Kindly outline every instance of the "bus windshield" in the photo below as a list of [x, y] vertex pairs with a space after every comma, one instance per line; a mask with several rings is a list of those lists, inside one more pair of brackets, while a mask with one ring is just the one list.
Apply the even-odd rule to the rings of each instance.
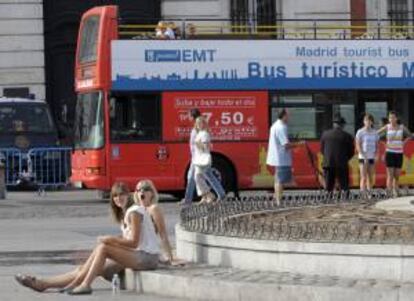
[[55, 131], [52, 119], [48, 107], [44, 104], [40, 104], [18, 103], [12, 102], [14, 103], [8, 103], [0, 104], [0, 133], [14, 134], [19, 132], [34, 133], [51, 133]]
[[75, 148], [80, 149], [95, 149], [103, 147], [104, 143], [104, 135], [103, 112], [102, 92], [93, 92], [78, 95], [75, 120]]

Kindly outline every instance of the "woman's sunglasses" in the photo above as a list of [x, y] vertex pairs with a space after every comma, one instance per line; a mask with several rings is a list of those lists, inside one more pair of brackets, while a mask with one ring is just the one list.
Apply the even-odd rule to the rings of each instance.
[[151, 187], [145, 186], [143, 187], [138, 188], [137, 187], [136, 192], [143, 192], [152, 191]]
[[118, 197], [122, 195], [128, 195], [128, 193], [113, 193], [112, 195], [113, 199], [114, 197]]

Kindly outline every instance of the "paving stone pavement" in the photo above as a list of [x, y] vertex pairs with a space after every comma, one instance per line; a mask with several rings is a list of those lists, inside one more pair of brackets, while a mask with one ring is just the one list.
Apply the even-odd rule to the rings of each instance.
[[59, 293], [55, 290], [50, 290], [43, 293], [38, 293], [17, 284], [12, 276], [19, 272], [31, 273], [37, 275], [48, 276], [66, 272], [74, 268], [72, 265], [29, 265], [31, 266], [20, 267], [1, 267], [0, 272], [0, 301], [33, 301], [31, 300], [48, 301], [75, 300], [95, 301], [102, 300], [143, 301], [173, 301], [186, 300], [181, 298], [174, 298], [157, 296], [152, 294], [138, 294], [135, 292], [121, 291], [119, 295], [112, 295], [110, 283], [107, 282], [101, 279], [97, 279], [93, 285], [94, 290], [92, 295], [76, 297]]

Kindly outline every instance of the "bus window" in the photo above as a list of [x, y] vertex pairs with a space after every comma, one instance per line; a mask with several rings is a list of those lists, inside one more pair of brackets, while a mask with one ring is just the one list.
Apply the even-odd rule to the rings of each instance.
[[91, 16], [87, 18], [82, 27], [82, 31], [80, 39], [79, 62], [82, 63], [91, 62], [96, 60], [97, 50], [98, 35], [99, 23], [99, 16]]
[[151, 95], [129, 94], [127, 95], [118, 95], [111, 99], [111, 106], [110, 127], [111, 141], [116, 142], [141, 141], [156, 141], [161, 139], [160, 101], [158, 95]]
[[333, 117], [338, 114], [343, 118], [345, 119], [346, 123], [343, 129], [352, 135], [356, 134], [355, 125], [355, 108], [354, 104], [335, 104], [334, 103], [332, 113], [333, 111]]
[[332, 122], [335, 116], [339, 114], [341, 117], [345, 119], [346, 123], [343, 129], [354, 136], [356, 128], [355, 110], [356, 96], [353, 91], [316, 91], [313, 95], [315, 104], [326, 112], [326, 114], [321, 115], [317, 118], [320, 118], [319, 122], [321, 127], [320, 135], [325, 130], [332, 128], [333, 125]]
[[272, 95], [271, 102], [271, 111], [272, 123], [277, 119], [277, 112], [283, 108], [287, 108], [289, 112], [289, 135], [291, 138], [304, 139], [319, 139], [325, 130], [332, 128], [332, 122], [333, 118], [336, 114], [340, 114], [346, 121], [345, 130], [354, 136], [356, 127], [355, 120], [355, 105], [353, 99], [353, 95], [337, 91], [330, 92], [320, 91], [307, 94], [281, 93]]
[[320, 121], [325, 112], [323, 107], [316, 107], [313, 103], [312, 94], [306, 94], [304, 95], [274, 95], [272, 98], [271, 107], [271, 117], [272, 123], [276, 121], [279, 110], [283, 108], [287, 108], [289, 113], [289, 137], [297, 139], [318, 139], [323, 126]]
[[101, 92], [93, 92], [91, 93], [79, 94], [76, 107], [75, 126], [75, 148], [80, 149], [95, 149], [103, 147], [104, 143], [103, 109], [102, 96]]
[[[288, 107], [289, 117], [289, 125], [288, 129], [289, 133], [289, 137], [297, 139], [317, 139], [317, 119], [316, 108], [310, 107]], [[278, 108], [272, 108], [272, 120], [277, 120]]]
[[365, 112], [370, 114], [373, 115], [375, 121], [375, 125], [374, 126], [379, 129], [382, 125], [382, 120], [383, 118], [387, 118], [388, 112], [388, 106], [387, 102], [365, 102]]

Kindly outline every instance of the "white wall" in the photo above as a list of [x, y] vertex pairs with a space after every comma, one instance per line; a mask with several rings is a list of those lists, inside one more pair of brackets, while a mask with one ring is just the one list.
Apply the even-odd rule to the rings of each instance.
[[[374, 32], [377, 30], [378, 22], [375, 20], [382, 19], [386, 19], [388, 18], [387, 9], [387, 0], [367, 0], [366, 3], [366, 7], [367, 19], [372, 19], [371, 21], [367, 22], [368, 30], [370, 32]], [[386, 22], [381, 22], [381, 25], [390, 25]]]
[[[339, 21], [330, 21], [317, 22], [319, 20], [334, 19], [348, 19], [351, 17], [350, 10], [350, 0], [284, 0], [282, 3], [282, 19], [305, 19], [316, 20], [317, 25], [332, 26], [332, 25], [339, 26], [349, 26], [351, 22], [345, 21], [341, 22]], [[332, 38], [337, 35], [338, 37], [343, 34], [344, 30], [339, 28], [334, 30], [330, 29], [322, 30], [318, 30], [318, 38]], [[290, 34], [292, 38], [295, 33], [298, 34], [298, 38], [304, 37], [312, 39], [313, 35], [311, 28], [309, 30], [301, 28], [299, 29], [287, 29], [286, 32]], [[285, 22], [286, 26], [290, 25], [297, 26], [312, 26], [314, 21], [301, 22]]]
[[384, 19], [388, 18], [387, 11], [387, 0], [366, 0], [366, 6], [367, 18], [370, 19], [378, 19], [378, 16], [380, 19]]
[[282, 3], [282, 10], [283, 18], [305, 18], [316, 19], [339, 18], [350, 18], [350, 0], [287, 0], [289, 1], [284, 0]]
[[163, 0], [161, 7], [161, 13], [163, 17], [168, 18], [197, 18], [229, 18], [229, 11], [230, 1], [228, 0]]
[[[161, 4], [161, 14], [164, 19], [223, 19], [228, 20], [230, 17], [230, 0], [163, 0]], [[210, 21], [188, 21], [188, 23], [192, 23], [197, 26], [198, 32], [210, 32], [219, 31], [223, 28], [225, 28], [231, 24], [227, 21], [218, 21], [214, 22]]]
[[44, 57], [43, 18], [43, 13], [42, 0], [0, 0], [0, 95], [3, 95], [3, 88], [24, 87], [28, 87], [31, 93], [35, 94], [36, 98], [45, 99], [45, 93]]

